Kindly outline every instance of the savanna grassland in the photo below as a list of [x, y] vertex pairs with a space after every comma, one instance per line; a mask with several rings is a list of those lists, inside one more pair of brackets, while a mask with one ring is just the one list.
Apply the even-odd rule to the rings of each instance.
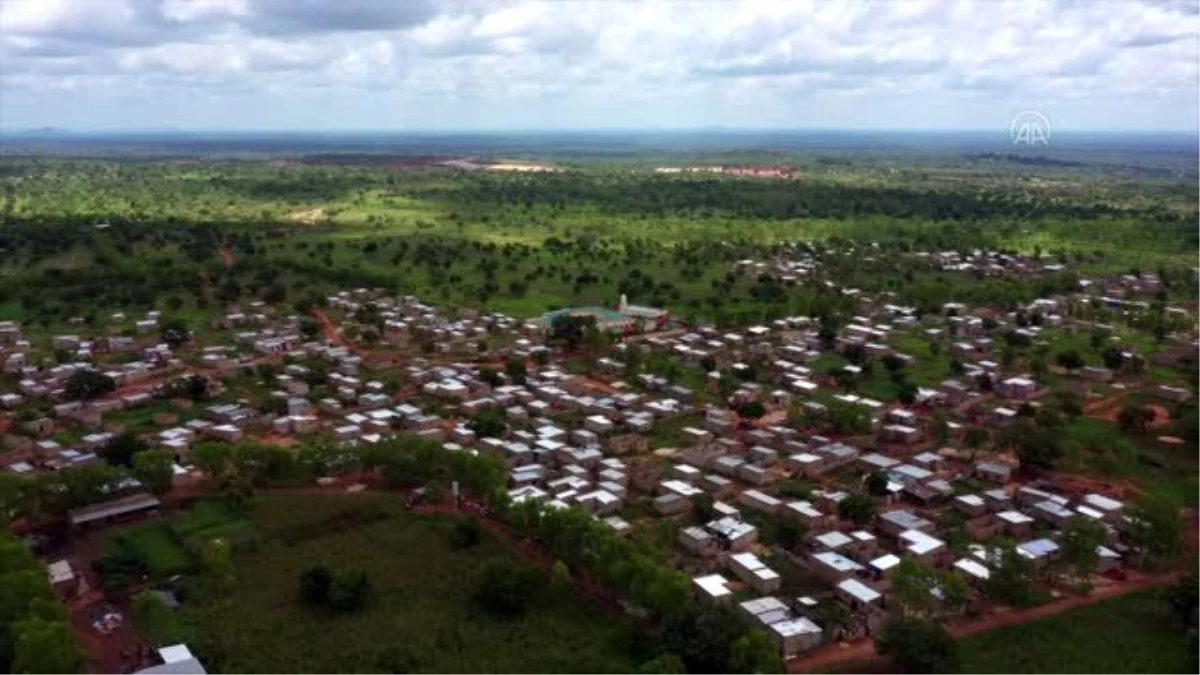
[[[222, 672], [629, 672], [633, 667], [630, 626], [566, 590], [542, 586], [531, 610], [516, 618], [494, 617], [480, 610], [472, 599], [479, 570], [487, 561], [512, 556], [503, 544], [486, 531], [470, 549], [453, 543], [455, 519], [415, 515], [394, 495], [309, 496], [280, 494], [261, 497], [251, 517], [256, 536], [253, 546], [236, 557], [237, 587], [224, 598], [190, 607], [184, 618], [204, 636], [206, 652]], [[335, 569], [356, 569], [368, 575], [372, 588], [371, 599], [364, 611], [333, 617], [300, 601], [297, 581], [306, 567], [320, 564]]]
[[[337, 155], [231, 158], [186, 155], [84, 158], [8, 155], [0, 166], [4, 221], [0, 316], [49, 325], [110, 310], [154, 307], [198, 321], [212, 308], [244, 298], [306, 303], [333, 289], [378, 285], [438, 302], [532, 316], [556, 307], [612, 301], [623, 292], [636, 302], [670, 307], [675, 313], [733, 325], [793, 313], [821, 314], [847, 308], [846, 298], [813, 285], [788, 286], [730, 272], [735, 260], [776, 256], [787, 248], [816, 252], [829, 279], [866, 290], [892, 290], [900, 300], [932, 310], [947, 301], [1019, 303], [1072, 286], [1081, 275], [1136, 268], [1161, 272], [1173, 297], [1193, 298], [1196, 187], [1175, 155], [1115, 159], [1099, 152], [1089, 162], [1078, 159], [1033, 161], [990, 153], [867, 157], [789, 153], [657, 153], [601, 158], [552, 156], [562, 173], [507, 173], [447, 168], [390, 156]], [[1065, 272], [1026, 280], [998, 280], [940, 273], [912, 252], [978, 248], [1042, 254], [1067, 264]], [[788, 161], [801, 168], [798, 179], [749, 179], [707, 174], [661, 175], [648, 170], [654, 164]]]
[[[1194, 145], [1087, 144], [1042, 155], [906, 143], [880, 148], [773, 147], [765, 136], [742, 148], [599, 149], [597, 140], [554, 139], [527, 145], [462, 139], [376, 152], [324, 142], [265, 141], [234, 152], [191, 140], [118, 147], [67, 143], [53, 152], [5, 148], [0, 157], [0, 320], [20, 320], [33, 364], [68, 363], [78, 356], [45, 338], [67, 330], [87, 336], [122, 330], [108, 315], [161, 311], [162, 339], [182, 333], [194, 364], [198, 350], [230, 337], [211, 320], [261, 301], [287, 315], [327, 305], [329, 294], [368, 287], [417, 296], [451, 316], [467, 308], [531, 318], [559, 307], [629, 302], [667, 308], [686, 325], [747, 326], [796, 314], [813, 318], [805, 367], [822, 385], [810, 397], [831, 412], [810, 416], [798, 406], [779, 410], [796, 429], [862, 440], [873, 430], [869, 414], [842, 402], [848, 393], [915, 408], [919, 391], [970, 376], [982, 399], [999, 386], [992, 373], [1029, 373], [1044, 390], [1011, 414], [1024, 418], [1004, 430], [984, 419], [995, 411], [924, 409], [933, 444], [1012, 452], [1029, 468], [1128, 484], [1161, 498], [1167, 521], [1196, 504], [1196, 407], [1190, 400], [1141, 418], [1156, 385], [1195, 383], [1197, 195]], [[595, 576], [662, 618], [686, 602], [690, 579], [667, 565], [674, 538], [670, 525], [618, 537], [579, 510], [525, 518], [537, 504], [507, 512], [513, 531], [545, 542], [556, 563], [548, 575], [516, 559], [520, 547], [472, 521], [420, 514], [398, 494], [267, 492], [247, 511], [240, 479], [289, 465], [310, 482], [333, 465], [316, 459], [344, 451], [324, 438], [291, 446], [204, 444], [191, 456], [233, 500], [131, 528], [105, 543], [111, 573], [176, 585], [185, 604], [146, 624], [158, 643], [192, 643], [214, 672], [628, 672], [659, 655], [641, 627], [571, 593], [572, 575], [597, 559]], [[1177, 663], [1161, 608], [1134, 597], [973, 639], [966, 671], [1094, 669], [1105, 659], [1172, 670]], [[668, 351], [623, 350], [625, 376], [654, 373], [695, 391], [695, 402], [729, 402], [743, 381], [781, 387], [767, 356], [755, 354], [751, 365], [689, 362]], [[448, 453], [431, 441], [371, 459], [395, 487], [445, 483], [480, 462], [497, 490], [508, 482], [502, 461], [488, 453]], [[244, 404], [280, 414], [273, 363], [222, 375], [220, 391], [194, 400]], [[104, 420], [131, 434], [150, 435], [193, 414], [191, 405], [157, 401], [143, 408], [111, 411]], [[384, 321], [373, 301], [349, 313], [329, 306], [343, 338], [369, 348], [382, 339]], [[701, 672], [732, 672], [757, 650], [781, 668], [775, 648], [741, 640], [744, 624], [727, 611], [720, 642], [741, 645]], [[902, 314], [880, 359], [858, 341], [838, 346], [838, 334], [859, 312], [882, 324]], [[613, 341], [591, 329], [561, 355], [569, 372], [593, 372]], [[793, 165], [793, 178], [746, 178], [710, 172], [656, 172], [654, 168], [727, 164]], [[399, 391], [400, 367], [369, 368], [380, 389], [438, 415], [452, 404]], [[685, 427], [704, 423], [698, 411], [654, 424], [647, 443], [654, 449], [683, 445]], [[683, 617], [656, 636], [664, 650], [710, 663], [689, 650], [696, 617]], [[502, 598], [487, 597], [493, 560], [513, 566], [503, 573], [527, 580]], [[1128, 649], [1095, 639], [1136, 624], [1156, 634]], [[313, 362], [310, 401], [336, 394], [327, 365]], [[1078, 381], [1086, 365], [1120, 371], [1122, 381], [1092, 387]], [[845, 467], [822, 484], [861, 490], [861, 472]], [[800, 535], [764, 520], [762, 542], [773, 545]], [[319, 312], [295, 324], [316, 340], [330, 317]], [[955, 554], [967, 553], [957, 517], [943, 522]], [[472, 336], [472, 355], [490, 350], [494, 324]], [[1110, 417], [1084, 406], [1110, 398], [1127, 404]], [[413, 352], [435, 353], [434, 340], [413, 327]], [[550, 171], [487, 170], [488, 160], [517, 167], [543, 163]], [[514, 355], [504, 375], [524, 381], [525, 360]], [[19, 412], [30, 422], [52, 405], [38, 400]], [[963, 473], [954, 488], [977, 493], [985, 486]], [[83, 430], [67, 424], [54, 438], [74, 444]], [[809, 495], [815, 484], [789, 479], [791, 496]], [[1098, 300], [1110, 286], [1137, 303]], [[578, 427], [583, 414], [572, 409], [554, 421]], [[952, 270], [940, 253], [974, 262]], [[1139, 286], [1143, 274], [1158, 276], [1153, 293]], [[622, 515], [648, 516], [644, 499]], [[12, 389], [23, 374], [0, 374]], [[105, 364], [137, 355], [105, 354]]]
[[1181, 646], [1185, 639], [1183, 632], [1169, 615], [1169, 605], [1163, 600], [1161, 591], [1152, 590], [1130, 594], [1027, 623], [1006, 627], [968, 638], [961, 643], [960, 652], [963, 656], [962, 673], [1110, 672], [1141, 673], [1187, 672], [1195, 667]]

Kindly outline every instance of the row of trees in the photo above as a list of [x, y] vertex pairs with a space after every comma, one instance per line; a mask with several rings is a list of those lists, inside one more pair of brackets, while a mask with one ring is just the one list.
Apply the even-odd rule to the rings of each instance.
[[[221, 485], [244, 480], [249, 486], [292, 477], [355, 470], [380, 471], [391, 484], [437, 486], [454, 480], [471, 493], [487, 497], [517, 532], [543, 543], [557, 559], [558, 577], [569, 579], [571, 569], [590, 576], [663, 620], [662, 642], [664, 650], [686, 665], [693, 672], [734, 667], [755, 672], [776, 672], [783, 668], [765, 635], [751, 636], [734, 616], [710, 615], [710, 609], [693, 605], [687, 576], [669, 566], [663, 549], [644, 538], [625, 539], [578, 509], [544, 510], [536, 502], [506, 503], [504, 462], [493, 455], [446, 452], [438, 443], [402, 435], [360, 451], [319, 444], [305, 446], [295, 455], [288, 451], [277, 453], [270, 446], [201, 444], [193, 450], [193, 459]], [[520, 613], [532, 586], [528, 576], [497, 567], [481, 573], [477, 600], [486, 608], [500, 614]], [[302, 596], [320, 599], [324, 588], [329, 604], [339, 575], [330, 571], [328, 587], [323, 572], [309, 570], [302, 581]], [[714, 636], [705, 628], [698, 636], [680, 626], [707, 626], [714, 624], [726, 626], [718, 633], [730, 639], [718, 644], [704, 643]], [[471, 546], [478, 534], [456, 528], [456, 546]]]
[[503, 516], [518, 532], [543, 544], [562, 563], [577, 573], [587, 574], [660, 620], [659, 640], [665, 655], [653, 663], [653, 668], [663, 668], [681, 662], [688, 672], [782, 672], [782, 664], [775, 649], [761, 631], [747, 629], [731, 611], [699, 604], [691, 597], [689, 577], [669, 565], [664, 550], [638, 538], [628, 539], [620, 536], [585, 512], [577, 509], [544, 509], [535, 501], [524, 501], [511, 505], [499, 504]]
[[[575, 173], [540, 175], [537, 180], [519, 180], [508, 176], [484, 175], [449, 186], [442, 185], [418, 191], [418, 195], [445, 199], [450, 191], [458, 201], [486, 206], [524, 204], [528, 207], [538, 204], [554, 206], [591, 205], [610, 213], [659, 215], [672, 213], [709, 214], [719, 213], [766, 219], [815, 218], [845, 218], [877, 215], [938, 220], [1026, 219], [1036, 217], [1090, 219], [1129, 214], [1105, 203], [1076, 203], [1015, 192], [943, 190], [833, 183], [821, 181], [750, 181], [712, 177], [663, 177], [640, 175], [615, 175], [591, 176]], [[1183, 215], [1148, 209], [1141, 216], [1161, 222], [1181, 221]]]
[[[457, 481], [465, 488], [483, 496], [499, 495], [506, 483], [506, 470], [502, 458], [489, 454], [452, 453], [444, 451], [439, 444], [410, 436], [397, 436], [361, 450], [323, 441], [308, 442], [295, 449], [247, 441], [233, 445], [220, 442], [200, 442], [190, 452], [190, 460], [212, 478], [217, 494], [223, 496], [230, 508], [245, 510], [258, 487], [281, 481], [306, 481], [318, 477], [352, 471], [379, 471], [394, 485], [431, 483], [437, 486]], [[119, 434], [100, 452], [107, 462], [68, 467], [56, 472], [27, 477], [6, 472], [0, 473], [0, 516], [7, 522], [20, 518], [57, 517], [71, 509], [109, 500], [131, 490], [147, 489], [162, 495], [171, 489], [174, 457], [169, 452], [150, 448], [131, 434]], [[128, 481], [135, 478], [141, 485]]]
[[[29, 477], [0, 472], [0, 517], [7, 522], [24, 517], [34, 518], [60, 516], [68, 510], [108, 500], [143, 486], [159, 494], [165, 493], [171, 487], [173, 455], [161, 450], [142, 450], [129, 459], [131, 466], [116, 466], [105, 463], [97, 463], [67, 467], [55, 472]], [[136, 478], [141, 484], [131, 483], [127, 478]]]

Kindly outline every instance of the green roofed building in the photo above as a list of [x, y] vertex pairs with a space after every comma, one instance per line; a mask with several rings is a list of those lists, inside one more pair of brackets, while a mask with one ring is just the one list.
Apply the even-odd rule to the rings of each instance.
[[561, 316], [591, 316], [595, 318], [597, 328], [604, 330], [616, 331], [625, 329], [632, 326], [633, 320], [618, 311], [598, 306], [585, 306], [581, 307], [566, 308], [546, 313], [542, 317], [542, 323], [545, 328], [549, 329], [557, 318]]
[[662, 328], [668, 316], [667, 310], [643, 306], [629, 305], [623, 294], [616, 310], [600, 306], [586, 306], [560, 309], [544, 314], [541, 319], [544, 328], [549, 329], [558, 316], [590, 316], [595, 318], [597, 328], [602, 330], [626, 332], [658, 330]]

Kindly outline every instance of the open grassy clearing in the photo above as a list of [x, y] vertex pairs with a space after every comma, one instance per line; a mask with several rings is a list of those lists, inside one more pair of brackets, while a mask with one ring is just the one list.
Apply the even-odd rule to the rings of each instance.
[[1171, 623], [1166, 604], [1154, 590], [1134, 593], [1026, 623], [1002, 628], [965, 639], [958, 644], [964, 673], [1036, 673], [1059, 672], [1094, 673], [1173, 673], [1194, 672], [1194, 660], [1189, 664], [1187, 639], [1183, 632]]
[[[321, 496], [277, 494], [261, 497], [252, 516], [259, 544], [236, 556], [237, 587], [225, 598], [189, 607], [185, 612], [202, 636], [206, 656], [219, 672], [390, 672], [397, 646], [418, 666], [410, 672], [629, 672], [632, 668], [628, 626], [567, 592], [545, 588], [537, 604], [523, 617], [505, 621], [483, 614], [472, 604], [473, 574], [487, 560], [509, 554], [502, 544], [486, 534], [474, 549], [456, 550], [448, 543], [453, 519], [417, 516], [405, 510], [399, 497], [376, 495]], [[303, 605], [298, 596], [298, 578], [304, 569], [315, 564], [366, 571], [374, 589], [369, 607], [359, 614], [332, 616]]]
[[191, 511], [167, 522], [151, 521], [134, 526], [105, 542], [104, 553], [108, 556], [132, 556], [143, 561], [152, 580], [160, 582], [174, 575], [195, 570], [194, 554], [199, 545], [219, 537], [240, 544], [254, 537], [254, 529], [249, 521], [230, 511], [223, 502], [214, 500], [200, 500]]

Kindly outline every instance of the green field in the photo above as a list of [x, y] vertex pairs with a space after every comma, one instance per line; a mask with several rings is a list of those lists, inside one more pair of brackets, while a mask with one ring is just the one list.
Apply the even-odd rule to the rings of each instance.
[[237, 543], [249, 540], [255, 534], [249, 521], [231, 512], [220, 500], [200, 500], [191, 511], [168, 522], [147, 522], [134, 526], [106, 541], [104, 551], [107, 556], [130, 554], [142, 560], [152, 579], [160, 581], [170, 576], [191, 571], [195, 566], [192, 552], [198, 544], [217, 538], [225, 538]]
[[[237, 587], [224, 598], [187, 605], [185, 612], [202, 636], [204, 661], [218, 672], [388, 672], [397, 646], [418, 665], [412, 672], [629, 672], [632, 668], [629, 626], [566, 591], [542, 590], [534, 606], [522, 617], [505, 621], [483, 614], [472, 605], [472, 574], [487, 560], [508, 555], [503, 545], [486, 534], [474, 549], [456, 550], [447, 542], [454, 520], [412, 515], [395, 496], [358, 495], [314, 497], [278, 494], [260, 497], [251, 519], [259, 535], [258, 545], [236, 556]], [[367, 572], [374, 589], [370, 605], [360, 613], [336, 617], [303, 605], [298, 596], [298, 578], [305, 568], [320, 563], [335, 569], [355, 569]]]
[[1037, 673], [1060, 672], [1089, 673], [1176, 673], [1195, 672], [1195, 661], [1188, 658], [1188, 645], [1184, 632], [1171, 623], [1166, 602], [1160, 598], [1157, 591], [1145, 591], [1130, 594], [1035, 621], [994, 630], [960, 641], [961, 673]]
[[105, 542], [105, 555], [119, 554], [124, 551], [133, 551], [145, 561], [146, 569], [153, 578], [160, 579], [187, 571], [191, 566], [192, 562], [189, 554], [174, 537], [166, 525], [159, 523], [147, 523], [133, 528]]
[[[441, 304], [482, 308], [528, 317], [565, 306], [613, 303], [622, 292], [638, 303], [669, 307], [675, 314], [733, 325], [792, 315], [852, 310], [846, 298], [811, 284], [784, 285], [730, 272], [734, 261], [778, 256], [782, 244], [813, 245], [830, 279], [867, 291], [893, 291], [899, 301], [934, 310], [947, 301], [1016, 303], [1070, 287], [1077, 275], [1140, 268], [1166, 275], [1173, 298], [1194, 299], [1193, 257], [1179, 252], [1195, 249], [1194, 187], [1156, 178], [1132, 181], [1125, 175], [1088, 179], [1086, 189], [1054, 190], [1030, 184], [1022, 167], [963, 167], [880, 174], [875, 161], [812, 166], [804, 181], [768, 181], [713, 177], [667, 178], [644, 172], [612, 172], [601, 162], [559, 175], [501, 175], [430, 168], [405, 171], [366, 165], [280, 167], [253, 161], [182, 165], [165, 162], [12, 158], [3, 174], [5, 233], [0, 239], [0, 318], [27, 321], [32, 334], [77, 315], [96, 321], [102, 311], [160, 309], [201, 329], [213, 307], [246, 299], [294, 302], [351, 286], [381, 286]], [[917, 250], [969, 250], [974, 248], [1038, 252], [1069, 265], [1066, 273], [1030, 279], [994, 279], [941, 272], [907, 254]], [[225, 265], [215, 253], [223, 242], [232, 250], [233, 265]], [[847, 245], [871, 245], [870, 262]], [[1162, 193], [1170, 201], [1146, 202], [1143, 195]]]

